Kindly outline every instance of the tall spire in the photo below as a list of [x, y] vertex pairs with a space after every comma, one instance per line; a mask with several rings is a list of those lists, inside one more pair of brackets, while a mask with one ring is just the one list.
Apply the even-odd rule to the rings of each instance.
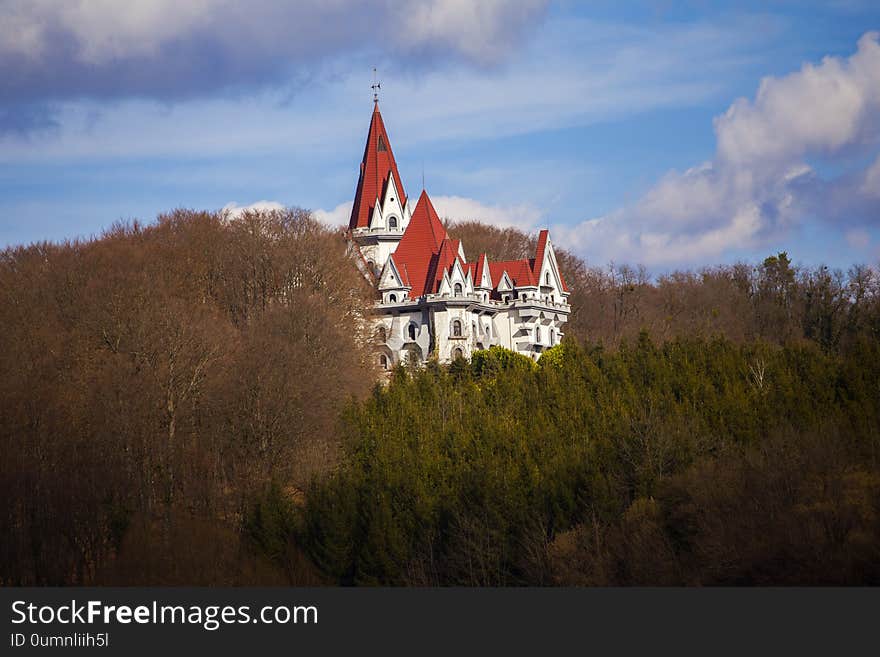
[[378, 198], [383, 198], [391, 176], [398, 193], [401, 206], [405, 206], [406, 197], [385, 127], [376, 100], [374, 107], [364, 152], [349, 225], [349, 230], [368, 227], [373, 208]]

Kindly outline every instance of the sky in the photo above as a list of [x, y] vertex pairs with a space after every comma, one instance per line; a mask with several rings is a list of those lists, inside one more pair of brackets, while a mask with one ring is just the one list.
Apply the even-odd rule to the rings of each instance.
[[533, 230], [549, 226], [554, 243], [585, 258], [590, 265], [643, 264], [653, 273], [761, 259], [782, 249], [803, 266], [880, 264], [880, 3], [873, 1], [686, 2], [400, 1], [302, 0], [296, 3], [265, 0], [0, 0], [0, 245], [97, 236], [116, 221], [149, 221], [174, 208], [306, 207], [327, 224], [347, 223], [372, 108], [373, 67], [381, 84], [380, 106], [406, 190], [414, 198], [424, 184], [441, 216]]

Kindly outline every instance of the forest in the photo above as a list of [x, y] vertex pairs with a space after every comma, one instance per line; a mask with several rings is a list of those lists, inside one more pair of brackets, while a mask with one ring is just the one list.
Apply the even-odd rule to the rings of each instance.
[[[786, 252], [755, 262], [653, 275], [642, 267], [588, 263], [557, 247], [557, 255], [572, 294], [565, 339], [535, 362], [498, 347], [448, 365], [400, 366], [386, 378], [377, 368], [368, 318], [373, 291], [358, 270], [343, 232], [322, 226], [304, 209], [230, 216], [177, 209], [150, 223], [122, 222], [91, 239], [8, 247], [0, 255], [0, 478], [0, 585], [286, 585], [519, 586], [880, 584], [880, 273], [860, 263], [845, 271], [797, 265]], [[532, 255], [536, 236], [468, 221], [447, 227], [471, 255], [510, 259]]]

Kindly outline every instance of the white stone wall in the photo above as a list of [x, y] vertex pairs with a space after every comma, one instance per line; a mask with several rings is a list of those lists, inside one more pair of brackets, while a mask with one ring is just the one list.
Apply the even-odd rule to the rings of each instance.
[[[560, 342], [569, 307], [563, 305], [516, 301], [506, 306], [499, 304], [463, 304], [457, 301], [436, 300], [432, 303], [420, 304], [408, 299], [400, 304], [378, 304], [375, 326], [384, 328], [386, 338], [383, 345], [377, 338], [377, 359], [384, 354], [389, 369], [405, 360], [410, 351], [414, 351], [422, 362], [435, 354], [441, 362], [452, 362], [456, 348], [461, 349], [464, 357], [471, 358], [476, 350], [498, 345], [532, 358], [538, 358], [543, 351]], [[461, 337], [454, 336], [453, 323], [457, 319], [461, 324]], [[416, 326], [415, 339], [411, 337], [408, 328], [411, 323]], [[488, 307], [492, 309], [491, 314], [480, 310]], [[488, 324], [490, 333], [487, 340], [485, 329]], [[536, 326], [539, 330], [539, 337], [535, 332]]]

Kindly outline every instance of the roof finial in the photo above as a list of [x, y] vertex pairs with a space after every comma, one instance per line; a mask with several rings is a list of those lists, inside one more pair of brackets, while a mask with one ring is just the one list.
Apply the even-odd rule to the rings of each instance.
[[378, 92], [381, 86], [381, 85], [377, 80], [377, 71], [376, 67], [373, 67], [373, 84], [370, 86], [373, 91], [373, 99], [375, 104], [379, 103], [378, 102]]

